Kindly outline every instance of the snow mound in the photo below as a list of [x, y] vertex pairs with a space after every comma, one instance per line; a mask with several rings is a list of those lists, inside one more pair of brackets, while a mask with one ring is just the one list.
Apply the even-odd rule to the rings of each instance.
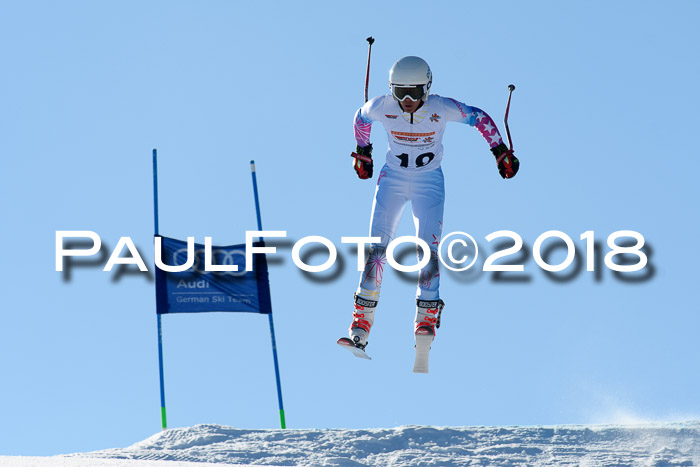
[[[13, 456], [0, 456], [0, 467], [219, 467], [223, 465], [219, 463], [215, 464], [198, 462], [139, 460], [111, 459], [106, 458], [70, 457], [63, 456], [45, 457]], [[236, 467], [242, 467], [239, 463]]]
[[383, 465], [404, 466], [427, 465], [612, 465], [687, 466], [700, 464], [700, 421], [689, 422], [637, 425], [616, 425], [529, 427], [465, 427], [461, 428], [414, 426], [406, 426], [390, 429], [251, 430], [215, 425], [199, 425], [188, 428], [169, 429], [127, 448], [70, 455], [74, 458], [128, 459], [286, 466], [336, 466]]

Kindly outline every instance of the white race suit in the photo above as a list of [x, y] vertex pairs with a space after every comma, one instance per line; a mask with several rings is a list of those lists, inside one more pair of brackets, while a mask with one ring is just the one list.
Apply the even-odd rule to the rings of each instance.
[[364, 147], [368, 145], [372, 122], [381, 122], [386, 130], [389, 143], [385, 164], [379, 173], [370, 222], [370, 235], [381, 238], [380, 242], [371, 245], [369, 255], [356, 292], [357, 297], [378, 301], [386, 258], [386, 246], [394, 239], [397, 226], [406, 203], [410, 201], [417, 235], [429, 245], [431, 254], [429, 263], [420, 270], [417, 298], [424, 300], [439, 300], [439, 273], [438, 246], [441, 239], [444, 204], [444, 184], [441, 163], [443, 155], [442, 139], [447, 122], [460, 122], [476, 127], [492, 149], [503, 142], [500, 134], [490, 116], [478, 108], [469, 106], [455, 100], [431, 94], [419, 109], [412, 114], [404, 112], [397, 101], [390, 95], [378, 96], [368, 101], [356, 112], [354, 120], [354, 134], [359, 146]]

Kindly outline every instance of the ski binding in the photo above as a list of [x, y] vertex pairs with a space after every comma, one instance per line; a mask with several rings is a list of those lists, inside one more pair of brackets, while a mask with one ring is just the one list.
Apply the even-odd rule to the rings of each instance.
[[353, 341], [346, 337], [341, 337], [343, 338], [338, 339], [337, 344], [353, 353], [356, 357], [371, 360], [371, 356], [367, 355], [363, 348], [355, 345]]

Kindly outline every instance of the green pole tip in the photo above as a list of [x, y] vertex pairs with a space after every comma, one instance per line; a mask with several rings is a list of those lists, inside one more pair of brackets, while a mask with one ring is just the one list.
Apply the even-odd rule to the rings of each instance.
[[166, 409], [165, 407], [161, 407], [161, 413], [162, 429], [163, 431], [167, 429], [167, 422]]
[[280, 412], [280, 421], [281, 429], [286, 429], [286, 419], [285, 414], [283, 409], [281, 409]]

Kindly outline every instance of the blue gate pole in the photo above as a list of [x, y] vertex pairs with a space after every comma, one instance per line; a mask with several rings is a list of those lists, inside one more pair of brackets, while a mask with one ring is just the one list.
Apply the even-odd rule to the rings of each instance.
[[[167, 429], [167, 422], [165, 400], [164, 380], [163, 357], [162, 330], [161, 315], [157, 312], [157, 324], [158, 344], [159, 366], [160, 387], [161, 413], [162, 431]], [[153, 148], [153, 178], [154, 200], [154, 217], [155, 235], [159, 235], [158, 204], [157, 166], [157, 150]]]
[[[282, 396], [281, 383], [275, 335], [272, 310], [268, 314], [269, 320], [274, 366], [276, 379], [278, 400], [281, 428], [286, 430], [286, 423]], [[255, 165], [253, 160], [250, 161], [254, 193], [258, 230], [262, 231], [261, 215], [260, 210], [257, 185]]]

